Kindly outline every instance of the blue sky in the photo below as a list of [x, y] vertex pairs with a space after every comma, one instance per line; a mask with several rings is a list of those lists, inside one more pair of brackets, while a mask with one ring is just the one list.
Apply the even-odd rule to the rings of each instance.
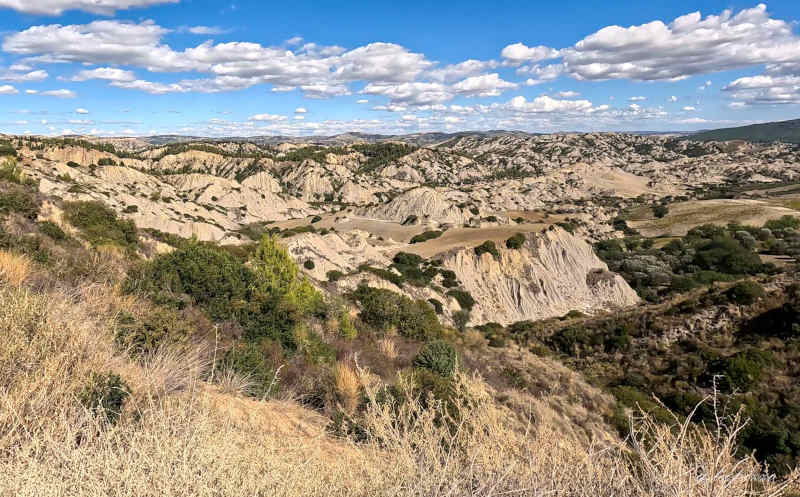
[[291, 2], [184, 0], [0, 0], [0, 133], [139, 135], [171, 133], [214, 136], [334, 134], [349, 131], [382, 133], [506, 129], [542, 132], [608, 130], [690, 130], [796, 118], [800, 105], [800, 1], [784, 0], [761, 4], [751, 2], [689, 1], [607, 2], [600, 8], [594, 0], [551, 2], [345, 2], [339, 1]]

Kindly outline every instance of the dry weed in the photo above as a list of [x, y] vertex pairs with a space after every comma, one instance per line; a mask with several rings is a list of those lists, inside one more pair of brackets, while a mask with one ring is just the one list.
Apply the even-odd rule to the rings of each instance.
[[4, 281], [9, 284], [15, 286], [19, 286], [23, 284], [30, 274], [32, 270], [32, 266], [31, 262], [27, 257], [0, 250], [0, 281]]

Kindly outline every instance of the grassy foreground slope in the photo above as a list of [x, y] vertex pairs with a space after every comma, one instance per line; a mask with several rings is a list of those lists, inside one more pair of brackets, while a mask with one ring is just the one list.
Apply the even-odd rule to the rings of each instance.
[[800, 119], [779, 122], [774, 122], [706, 131], [690, 135], [687, 139], [698, 141], [719, 141], [742, 140], [754, 142], [771, 142], [778, 141], [788, 143], [800, 143]]
[[[744, 420], [727, 417], [711, 432], [682, 422], [658, 423], [644, 413], [630, 417], [631, 435], [624, 441], [603, 435], [590, 411], [605, 409], [604, 398], [558, 363], [510, 347], [489, 349], [479, 337], [442, 328], [418, 303], [401, 302], [362, 288], [351, 302], [309, 287], [274, 239], [266, 238], [252, 248], [231, 250], [179, 240], [175, 249], [159, 255], [140, 232], [97, 204], [49, 205], [52, 218], [44, 219], [41, 194], [11, 166], [0, 170], [0, 476], [0, 495], [31, 496], [241, 496], [464, 496], [519, 495], [622, 496], [702, 495], [727, 496], [783, 495], [790, 481], [776, 483], [752, 457], [736, 455], [736, 437]], [[396, 313], [406, 307], [421, 311], [417, 317]]]

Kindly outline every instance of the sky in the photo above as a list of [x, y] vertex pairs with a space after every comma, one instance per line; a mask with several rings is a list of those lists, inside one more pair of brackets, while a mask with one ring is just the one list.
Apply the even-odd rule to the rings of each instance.
[[201, 136], [324, 135], [352, 132], [384, 134], [502, 129], [535, 132], [580, 131], [684, 131], [800, 118], [800, 0], [774, 0], [767, 4], [738, 1], [694, 0], [603, 1], [563, 0], [558, 2], [508, 1], [313, 1], [272, 2], [259, 0], [0, 0], [0, 132], [12, 134], [127, 136], [174, 134]]

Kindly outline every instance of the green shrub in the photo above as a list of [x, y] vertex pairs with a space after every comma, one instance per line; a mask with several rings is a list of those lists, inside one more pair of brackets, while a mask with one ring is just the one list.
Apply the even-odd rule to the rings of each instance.
[[130, 388], [118, 374], [110, 373], [92, 373], [87, 383], [77, 397], [83, 406], [97, 416], [101, 416], [112, 425], [118, 421], [125, 403], [131, 392]]
[[487, 253], [491, 254], [495, 259], [499, 259], [500, 255], [498, 250], [494, 242], [490, 240], [488, 240], [476, 247], [474, 249], [475, 254], [480, 257], [482, 254]]
[[434, 309], [436, 313], [436, 314], [441, 315], [443, 312], [443, 307], [442, 303], [438, 300], [433, 298], [429, 298], [428, 301]]
[[776, 231], [788, 229], [796, 229], [800, 228], [800, 219], [794, 216], [789, 215], [785, 215], [780, 218], [775, 220], [770, 220], [765, 223], [763, 227], [771, 230]]
[[475, 304], [475, 300], [474, 299], [469, 292], [463, 290], [455, 289], [447, 292], [447, 296], [453, 297], [459, 304], [462, 309], [467, 311], [471, 311]]
[[277, 393], [276, 365], [275, 358], [282, 358], [280, 344], [268, 339], [262, 339], [256, 341], [236, 343], [232, 348], [227, 351], [221, 363], [222, 368], [229, 369], [246, 377], [253, 384], [248, 393], [254, 396], [261, 397]]
[[139, 209], [137, 205], [128, 205], [123, 209], [123, 213], [128, 214], [130, 214], [137, 213]]
[[450, 344], [443, 340], [435, 340], [424, 345], [416, 356], [413, 361], [414, 366], [420, 368], [425, 369], [445, 377], [452, 377], [456, 371], [458, 366], [458, 358], [455, 348]]
[[81, 165], [73, 161], [68, 161], [67, 164], [67, 166], [74, 168], [79, 168], [80, 166]]
[[749, 281], [743, 281], [736, 284], [725, 292], [725, 294], [729, 301], [741, 305], [750, 305], [754, 303], [759, 299], [764, 297], [766, 294], [762, 286], [755, 282], [747, 280]]
[[664, 204], [654, 204], [652, 207], [653, 215], [657, 218], [663, 218], [668, 214], [669, 210], [668, 206]]
[[116, 165], [116, 162], [111, 158], [101, 158], [97, 161], [97, 165], [102, 166], [112, 166]]
[[329, 282], [333, 282], [337, 281], [343, 277], [344, 273], [340, 271], [336, 270], [331, 270], [326, 273], [326, 276]]
[[52, 239], [56, 241], [61, 241], [66, 240], [68, 236], [59, 225], [51, 221], [43, 221], [38, 223], [39, 231]]
[[470, 319], [470, 311], [462, 309], [453, 313], [452, 318], [455, 325], [458, 330], [462, 332], [465, 331], [467, 325]]
[[306, 259], [303, 264], [305, 269], [309, 270], [313, 270], [315, 268], [315, 264], [313, 260], [309, 259]]
[[410, 243], [412, 244], [421, 243], [429, 240], [438, 238], [442, 236], [443, 231], [427, 231], [417, 235], [411, 238]]
[[79, 201], [77, 202], [65, 202], [64, 207], [64, 215], [66, 220], [81, 231], [88, 241], [94, 245], [113, 244], [128, 248], [134, 248], [138, 242], [138, 237], [136, 227], [133, 221], [121, 219], [114, 211], [99, 201]]
[[322, 217], [318, 215], [316, 215], [312, 218], [311, 223], [313, 224], [318, 222], [322, 220]]
[[344, 338], [350, 340], [354, 339], [358, 336], [358, 332], [349, 313], [346, 309], [343, 308], [340, 310], [338, 322], [339, 334]]
[[12, 213], [19, 214], [27, 219], [34, 220], [38, 217], [40, 207], [40, 203], [35, 193], [24, 187], [12, 185], [0, 191], [0, 216], [6, 215]]
[[354, 298], [361, 304], [362, 308], [360, 316], [362, 321], [384, 331], [395, 327], [398, 332], [404, 336], [415, 339], [437, 338], [441, 333], [441, 325], [434, 310], [427, 302], [420, 300], [414, 301], [409, 298], [386, 289], [377, 289], [361, 285], [353, 294]]
[[4, 181], [17, 184], [28, 185], [32, 185], [37, 182], [32, 179], [27, 177], [22, 170], [12, 158], [4, 162], [0, 167], [0, 181]]
[[518, 233], [511, 237], [506, 240], [506, 247], [510, 249], [520, 249], [524, 244], [526, 240], [525, 235]]
[[121, 312], [117, 317], [117, 329], [115, 338], [118, 345], [127, 350], [134, 356], [152, 353], [162, 346], [186, 343], [193, 333], [194, 329], [191, 323], [186, 320], [179, 312], [170, 308], [157, 307], [148, 310], [139, 317], [127, 312]]
[[6, 156], [11, 157], [17, 157], [17, 151], [9, 141], [0, 141], [0, 157]]

